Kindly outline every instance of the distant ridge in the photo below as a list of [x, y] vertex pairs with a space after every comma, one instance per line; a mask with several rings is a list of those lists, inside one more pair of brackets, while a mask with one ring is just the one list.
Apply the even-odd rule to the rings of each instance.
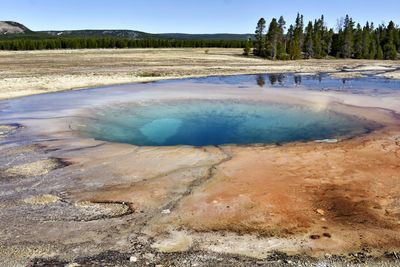
[[58, 36], [63, 37], [61, 36], [70, 37], [109, 37], [120, 38], [139, 39], [143, 38], [150, 37], [149, 34], [144, 32], [131, 30], [93, 30], [87, 29], [89, 30], [75, 30], [53, 31], [40, 31], [37, 33], [47, 34], [53, 36]]
[[218, 40], [225, 41], [239, 41], [246, 40], [253, 37], [253, 34], [234, 34], [226, 33], [204, 34], [173, 33], [160, 33], [156, 34], [133, 30], [116, 30], [112, 29], [104, 30], [93, 30], [89, 29], [79, 30], [66, 30], [56, 31], [52, 30], [46, 31], [32, 31], [20, 23], [11, 21], [0, 21], [0, 38], [25, 37], [48, 38], [61, 37], [80, 37], [89, 38], [93, 37], [102, 38], [108, 37], [109, 38], [145, 39], [148, 38], [169, 39], [182, 40], [207, 40], [214, 41]]
[[155, 34], [132, 30], [73, 30], [71, 31], [41, 31], [38, 33], [47, 34], [54, 36], [79, 37], [105, 37], [124, 38], [133, 39], [156, 38], [166, 39], [187, 40], [223, 40], [227, 41], [234, 40], [247, 40], [248, 38], [252, 38], [253, 34], [229, 34], [225, 33], [207, 34], [198, 34], [176, 33], [163, 33]]
[[33, 32], [23, 25], [17, 22], [11, 21], [0, 21], [0, 33], [1, 35], [20, 34], [30, 33]]

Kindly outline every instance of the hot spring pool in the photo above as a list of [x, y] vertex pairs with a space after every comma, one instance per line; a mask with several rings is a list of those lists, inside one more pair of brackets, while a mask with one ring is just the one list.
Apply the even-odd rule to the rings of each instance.
[[107, 108], [96, 110], [93, 116], [85, 122], [85, 127], [79, 131], [86, 136], [100, 140], [144, 146], [162, 146], [185, 145], [199, 146], [231, 144], [266, 144], [339, 138], [347, 138], [370, 132], [380, 126], [375, 123], [353, 116], [343, 114], [328, 110], [318, 110], [299, 105], [275, 104], [252, 101], [208, 100], [179, 100], [171, 101], [134, 103], [114, 105]]

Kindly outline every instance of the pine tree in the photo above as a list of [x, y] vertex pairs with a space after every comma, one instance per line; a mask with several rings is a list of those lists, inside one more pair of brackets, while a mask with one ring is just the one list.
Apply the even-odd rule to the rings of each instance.
[[297, 14], [296, 20], [295, 22], [295, 26], [291, 25], [290, 26], [288, 30], [287, 37], [287, 51], [289, 59], [293, 60], [300, 59], [301, 57], [302, 46], [303, 38], [303, 16], [298, 13]]
[[280, 32], [281, 35], [283, 36], [285, 28], [286, 22], [283, 17], [284, 16], [280, 16], [279, 20], [278, 21], [278, 25]]
[[318, 23], [319, 25], [321, 37], [320, 43], [321, 41], [321, 46], [320, 57], [322, 58], [328, 56], [331, 51], [332, 43], [332, 37], [334, 33], [332, 28], [329, 31], [325, 24], [324, 17], [322, 14], [321, 16]]
[[305, 30], [305, 35], [304, 48], [303, 50], [307, 59], [311, 58], [314, 56], [313, 45], [313, 25], [311, 21], [310, 21], [307, 26]]
[[339, 30], [339, 32], [335, 34], [333, 34], [332, 38], [332, 42], [330, 55], [334, 57], [338, 58], [342, 55], [340, 55], [341, 51], [341, 30]]
[[275, 60], [277, 57], [277, 48], [280, 36], [280, 30], [278, 22], [277, 21], [274, 17], [271, 21], [266, 37], [266, 54], [270, 59]]
[[278, 41], [277, 44], [277, 59], [281, 60], [285, 60], [289, 59], [288, 54], [287, 56], [286, 50], [285, 43], [281, 41]]
[[322, 56], [322, 37], [323, 25], [323, 21], [320, 19], [314, 21], [313, 31], [312, 35], [313, 47], [313, 56], [316, 58], [321, 58]]
[[287, 39], [286, 46], [286, 51], [289, 57], [289, 59], [294, 59], [293, 56], [292, 49], [292, 45], [294, 41], [294, 29], [293, 25], [290, 25], [287, 32], [286, 39]]
[[378, 42], [377, 45], [377, 50], [376, 59], [380, 60], [384, 59], [384, 56], [382, 48], [380, 44]]
[[369, 59], [375, 59], [377, 56], [377, 42], [374, 40], [372, 40], [370, 44], [369, 53]]
[[333, 29], [329, 29], [329, 32], [326, 27], [326, 33], [323, 38], [324, 42], [324, 57], [325, 57], [331, 54], [332, 50], [333, 43], [333, 39], [334, 33]]
[[253, 51], [254, 54], [258, 56], [265, 56], [265, 38], [264, 34], [265, 32], [266, 22], [264, 18], [260, 18], [257, 24], [255, 35], [256, 42], [255, 43], [255, 48]]
[[346, 16], [344, 20], [343, 38], [343, 43], [341, 55], [345, 58], [349, 58], [352, 57], [353, 53], [354, 40], [353, 33], [354, 23], [352, 19], [347, 15]]
[[393, 22], [394, 21], [390, 21], [387, 27], [385, 33], [386, 31], [384, 42], [383, 51], [384, 55], [384, 59], [392, 59], [392, 60], [397, 58], [397, 52], [395, 42], [395, 37], [396, 33], [395, 26]]
[[397, 51], [395, 45], [392, 43], [388, 43], [386, 44], [385, 44], [383, 49], [384, 51], [384, 59], [386, 59], [395, 60], [397, 57]]
[[400, 53], [400, 28], [395, 28], [394, 33], [394, 43], [396, 47], [397, 51], [399, 51]]
[[353, 49], [354, 53], [354, 57], [357, 59], [359, 59], [363, 58], [363, 32], [361, 28], [361, 26], [358, 22], [355, 32], [354, 30], [354, 45]]
[[368, 20], [362, 30], [362, 58], [365, 59], [369, 59], [370, 57], [370, 48], [371, 44], [370, 33], [371, 35], [370, 28]]
[[277, 58], [281, 60], [285, 60], [289, 58], [288, 57], [286, 51], [286, 39], [284, 34], [286, 22], [283, 17], [281, 15], [278, 21], [278, 31], [277, 54]]
[[297, 14], [294, 30], [293, 44], [291, 49], [292, 55], [290, 56], [294, 59], [300, 59], [301, 57], [301, 53], [303, 45], [304, 39], [304, 29], [303, 16], [298, 13]]

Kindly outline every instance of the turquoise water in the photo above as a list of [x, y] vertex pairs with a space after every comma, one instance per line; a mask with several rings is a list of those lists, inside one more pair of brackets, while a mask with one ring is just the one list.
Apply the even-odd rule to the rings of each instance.
[[101, 140], [145, 146], [159, 146], [188, 145], [197, 146], [231, 144], [260, 144], [283, 143], [295, 141], [305, 141], [338, 138], [346, 138], [370, 132], [378, 126], [377, 124], [351, 116], [346, 115], [327, 110], [318, 111], [302, 106], [265, 103], [249, 101], [242, 101], [238, 102], [226, 100], [221, 101], [199, 100], [175, 101], [136, 103], [113, 106], [106, 109], [96, 111], [96, 115], [84, 123], [88, 126], [80, 130], [84, 135]]

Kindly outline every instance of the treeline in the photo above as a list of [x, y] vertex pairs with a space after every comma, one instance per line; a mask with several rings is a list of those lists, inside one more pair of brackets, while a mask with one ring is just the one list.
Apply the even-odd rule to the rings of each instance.
[[56, 49], [76, 49], [99, 48], [204, 48], [208, 47], [227, 48], [244, 48], [246, 44], [246, 41], [202, 40], [178, 40], [156, 39], [132, 39], [110, 38], [60, 38], [38, 39], [26, 39], [18, 38], [20, 39], [4, 40], [0, 40], [0, 50], [33, 50]]
[[[311, 21], [305, 26], [303, 20], [303, 15], [298, 14], [294, 24], [289, 26], [286, 33], [286, 23], [282, 15], [279, 19], [273, 18], [270, 23], [267, 30], [264, 17], [259, 20], [256, 27], [253, 53], [257, 56], [264, 57], [275, 60], [293, 60], [305, 58], [325, 58], [329, 56], [339, 58], [372, 59], [397, 59], [400, 48], [400, 30], [391, 20], [387, 26], [379, 24], [376, 28], [373, 23], [367, 22], [363, 27], [359, 24], [356, 25], [352, 18], [347, 15], [338, 22], [338, 28], [336, 33], [332, 28], [327, 27], [323, 16], [313, 22]], [[245, 54], [249, 53], [249, 44], [244, 48]]]

